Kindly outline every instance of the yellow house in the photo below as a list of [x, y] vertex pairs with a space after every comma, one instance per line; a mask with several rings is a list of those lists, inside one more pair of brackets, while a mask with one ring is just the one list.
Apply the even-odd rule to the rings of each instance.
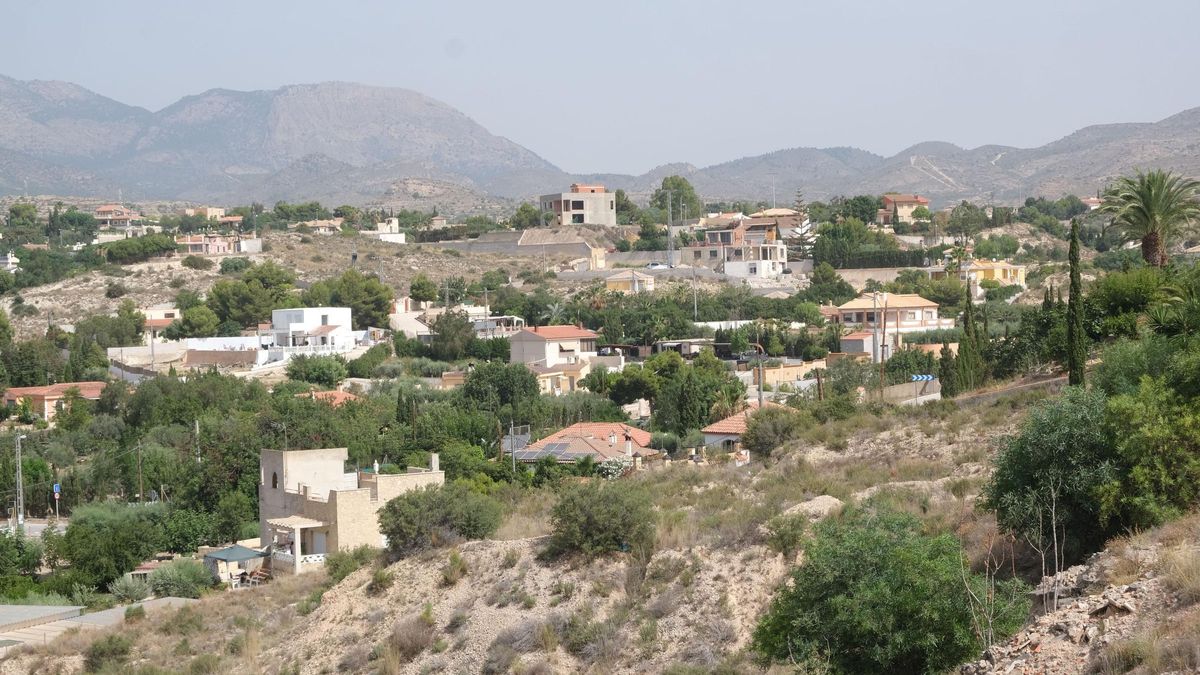
[[632, 270], [626, 270], [612, 275], [605, 279], [606, 290], [630, 294], [655, 291], [655, 276]]
[[[986, 290], [981, 283], [985, 281], [993, 281], [1002, 286], [1016, 285], [1026, 289], [1026, 266], [1002, 260], [970, 259], [962, 263], [957, 273], [958, 278], [965, 283], [969, 284], [974, 298], [978, 299], [984, 296]], [[936, 279], [943, 278], [954, 273], [942, 268], [934, 268], [930, 270], [931, 278]]]
[[1026, 283], [1026, 266], [1012, 263], [1002, 260], [989, 260], [973, 259], [963, 264], [961, 272], [965, 279], [971, 279], [978, 283], [987, 280], [993, 280], [1003, 285], [1017, 285], [1025, 287]]

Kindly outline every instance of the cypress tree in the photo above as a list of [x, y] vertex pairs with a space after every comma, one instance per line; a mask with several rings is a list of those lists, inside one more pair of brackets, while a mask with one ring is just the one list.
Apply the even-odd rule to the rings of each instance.
[[1048, 313], [1053, 309], [1053, 304], [1051, 286], [1046, 286], [1042, 306], [1042, 311]]
[[1073, 386], [1082, 386], [1084, 382], [1084, 375], [1087, 351], [1083, 329], [1083, 299], [1080, 274], [1079, 231], [1079, 219], [1072, 219], [1069, 252], [1069, 299], [1067, 311], [1067, 364], [1069, 384]]
[[938, 377], [941, 388], [941, 394], [942, 398], [951, 398], [955, 396], [959, 393], [956, 359], [947, 342], [944, 341], [940, 352], [938, 366]]
[[958, 383], [962, 391], [968, 391], [982, 385], [984, 376], [984, 366], [981, 349], [981, 340], [974, 316], [974, 308], [968, 291], [964, 315], [964, 326], [957, 359], [959, 381]]

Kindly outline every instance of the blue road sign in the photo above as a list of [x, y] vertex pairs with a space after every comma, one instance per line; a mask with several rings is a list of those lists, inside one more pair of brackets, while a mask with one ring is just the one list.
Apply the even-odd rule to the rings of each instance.
[[61, 485], [57, 483], [56, 482], [53, 486], [53, 492], [56, 494], [61, 492]]
[[922, 381], [931, 381], [935, 379], [935, 375], [925, 374], [915, 374], [911, 376], [911, 381], [915, 382]]

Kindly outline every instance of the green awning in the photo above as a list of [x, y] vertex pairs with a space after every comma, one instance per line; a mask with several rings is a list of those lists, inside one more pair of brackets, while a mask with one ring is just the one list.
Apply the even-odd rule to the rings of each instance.
[[234, 545], [227, 548], [205, 554], [206, 559], [210, 558], [221, 561], [230, 562], [240, 562], [261, 557], [265, 557], [265, 553], [240, 545]]

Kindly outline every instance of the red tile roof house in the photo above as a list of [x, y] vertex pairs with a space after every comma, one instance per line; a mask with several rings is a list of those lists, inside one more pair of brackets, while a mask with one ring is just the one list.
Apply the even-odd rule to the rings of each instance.
[[18, 406], [22, 400], [29, 399], [33, 413], [48, 422], [52, 421], [61, 408], [61, 401], [69, 390], [75, 389], [83, 399], [94, 401], [98, 400], [107, 383], [98, 381], [86, 381], [82, 382], [61, 383], [45, 386], [11, 388], [3, 393], [3, 403], [10, 407]]
[[584, 457], [590, 457], [598, 464], [611, 459], [630, 458], [638, 466], [643, 459], [659, 457], [660, 451], [651, 448], [651, 433], [622, 423], [577, 423], [556, 432], [516, 452], [516, 461], [524, 463], [535, 463], [547, 456], [554, 457], [559, 464], [568, 464]]
[[[751, 401], [746, 409], [742, 411], [706, 426], [702, 430], [706, 447], [718, 448], [727, 452], [734, 452], [740, 449], [741, 436], [745, 433], [750, 417], [758, 408], [757, 401]], [[768, 401], [765, 407], [785, 407]]]

